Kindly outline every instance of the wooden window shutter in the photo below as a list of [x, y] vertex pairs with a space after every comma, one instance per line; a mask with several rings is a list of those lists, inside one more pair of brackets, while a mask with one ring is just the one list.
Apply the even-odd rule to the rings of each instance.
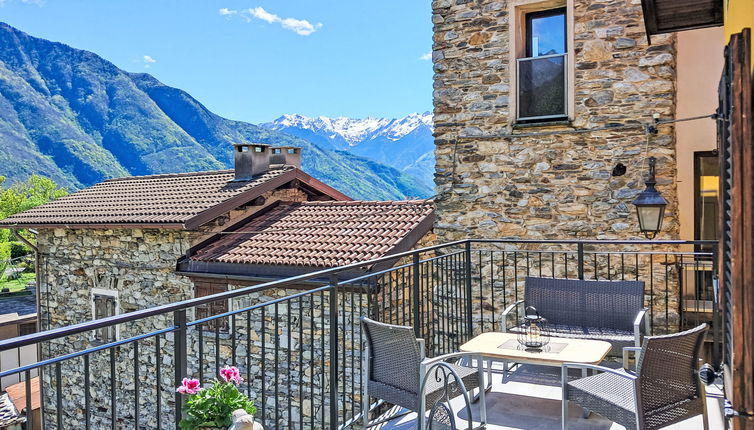
[[[228, 300], [218, 300], [207, 304], [196, 307], [196, 318], [201, 319], [228, 312]], [[198, 298], [220, 293], [227, 291], [227, 284], [202, 282], [195, 282], [195, 296]], [[214, 331], [217, 328], [223, 330], [227, 330], [228, 326], [227, 318], [217, 320], [213, 320], [204, 325], [206, 329]]]
[[718, 131], [721, 149], [721, 234], [719, 258], [720, 284], [719, 299], [723, 310], [725, 390], [727, 398], [731, 401], [733, 410], [740, 415], [731, 419], [730, 423], [733, 430], [754, 430], [754, 335], [754, 152], [752, 111], [751, 32], [747, 29], [732, 36], [726, 50], [726, 63], [720, 88], [720, 125]]

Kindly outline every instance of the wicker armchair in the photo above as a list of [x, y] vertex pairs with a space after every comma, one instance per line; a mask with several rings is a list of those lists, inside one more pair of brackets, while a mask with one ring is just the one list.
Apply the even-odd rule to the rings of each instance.
[[[641, 348], [629, 347], [624, 350], [624, 369], [617, 370], [595, 365], [564, 363], [562, 367], [563, 400], [562, 405], [562, 429], [567, 430], [568, 400], [574, 401], [584, 408], [586, 418], [588, 411], [593, 411], [629, 429], [651, 430], [667, 426], [703, 413], [704, 429], [708, 429], [705, 389], [698, 379], [699, 355], [707, 329], [706, 323], [695, 328], [676, 334], [646, 337]], [[568, 382], [568, 368], [592, 369], [602, 373]], [[627, 358], [630, 352], [636, 352], [636, 372], [628, 370]]]
[[[370, 396], [418, 413], [418, 430], [424, 430], [427, 424], [425, 420], [426, 411], [433, 410], [436, 404], [463, 394], [468, 405], [469, 392], [482, 386], [484, 379], [483, 365], [481, 356], [475, 354], [462, 352], [443, 355], [430, 359], [425, 358], [424, 341], [416, 338], [412, 327], [394, 325], [382, 323], [363, 317], [362, 328], [367, 343], [363, 352], [364, 390], [362, 394], [362, 429], [382, 423], [379, 421], [369, 423]], [[480, 419], [483, 428], [486, 424], [486, 412], [484, 396], [484, 390], [480, 388]], [[449, 359], [460, 359], [476, 360], [476, 368], [462, 366], [448, 362]], [[428, 370], [437, 370], [440, 363], [445, 371], [428, 373]]]

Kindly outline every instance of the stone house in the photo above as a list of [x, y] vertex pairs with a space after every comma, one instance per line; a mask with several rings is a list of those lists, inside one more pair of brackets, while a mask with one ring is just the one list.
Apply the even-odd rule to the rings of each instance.
[[[255, 145], [236, 145], [236, 170], [122, 178], [110, 180], [1, 221], [2, 228], [37, 228], [42, 282], [40, 312], [43, 328], [53, 328], [226, 290], [229, 286], [250, 285], [268, 280], [371, 259], [410, 249], [430, 232], [434, 218], [432, 202], [418, 201], [392, 202], [357, 202], [300, 170], [300, 148], [272, 148]], [[219, 282], [233, 274], [238, 283]], [[104, 338], [118, 337], [113, 333], [101, 333]], [[341, 249], [335, 249], [327, 243], [340, 243]]]
[[[686, 123], [675, 126], [670, 120], [715, 113], [717, 80], [706, 72], [721, 64], [719, 28], [694, 31], [678, 35], [655, 35], [650, 43], [644, 28], [641, 2], [630, 0], [434, 0], [433, 5], [434, 39], [434, 102], [438, 197], [437, 234], [443, 241], [467, 237], [590, 238], [640, 238], [632, 200], [642, 190], [646, 156], [657, 156], [659, 189], [668, 202], [661, 239], [713, 237], [706, 231], [694, 236], [694, 211], [693, 152], [715, 150], [715, 122], [704, 118], [679, 134]], [[627, 168], [624, 175], [612, 174], [618, 162]]]
[[120, 313], [194, 297], [191, 281], [174, 273], [177, 261], [190, 249], [214, 232], [231, 228], [266, 207], [282, 200], [291, 202], [323, 199], [332, 200], [348, 200], [347, 196], [312, 178], [300, 170], [300, 149], [292, 148], [286, 159], [270, 165], [270, 148], [265, 145], [237, 145], [235, 170], [133, 177], [109, 180], [47, 204], [3, 220], [2, 226], [8, 228], [34, 228], [38, 230], [37, 245], [40, 256], [40, 319], [43, 329], [65, 326], [116, 313]]
[[[259, 283], [288, 276], [363, 261], [411, 249], [433, 239], [434, 205], [427, 201], [370, 202], [354, 200], [300, 170], [300, 148], [271, 148], [263, 144], [235, 145], [235, 170], [147, 176], [113, 179], [1, 221], [4, 228], [33, 228], [38, 231], [40, 319], [43, 329], [56, 328]], [[42, 359], [172, 325], [165, 315], [131, 324], [118, 325], [42, 345]], [[238, 336], [228, 333], [228, 319], [202, 326], [190, 335], [190, 369], [212, 368], [219, 349], [228, 350]], [[196, 308], [191, 321], [287, 295], [314, 284], [302, 284], [245, 295], [243, 301], [218, 301]], [[94, 425], [111, 426], [110, 380], [104, 377], [92, 383], [92, 399], [97, 412], [91, 417]], [[114, 379], [129, 374], [128, 359], [120, 360], [117, 369], [109, 369], [105, 354], [91, 361], [91, 370]], [[45, 409], [52, 418], [56, 409], [56, 376], [52, 369], [43, 372]], [[63, 382], [72, 387], [83, 384], [84, 364], [74, 361], [62, 368]], [[141, 341], [141, 348], [160, 348], [162, 359], [172, 363], [171, 339]], [[264, 339], [249, 338], [241, 356], [253, 356], [252, 364], [261, 359]], [[173, 379], [166, 371], [161, 376], [165, 402], [172, 405]], [[119, 396], [133, 399], [134, 380], [122, 379], [115, 384], [123, 390]], [[64, 390], [63, 405], [75, 405], [84, 394], [76, 390]], [[266, 330], [271, 319], [251, 319], [253, 337]], [[84, 418], [80, 409], [66, 408], [66, 420], [82, 423]], [[154, 389], [145, 378], [140, 393], [143, 399], [155, 398]], [[117, 420], [127, 428], [135, 416], [120, 411]], [[146, 356], [138, 364], [145, 369], [155, 366], [154, 356]], [[111, 348], [118, 357], [136, 353], [130, 348]], [[208, 328], [221, 333], [218, 342], [210, 331], [205, 342], [199, 334]], [[352, 272], [355, 276], [381, 267], [369, 267]], [[154, 402], [142, 405], [143, 411], [154, 411]], [[312, 410], [300, 410], [296, 404], [296, 413], [311, 414]], [[353, 310], [359, 316], [362, 308]]]
[[[590, 239], [641, 239], [633, 199], [643, 190], [648, 156], [657, 158], [657, 188], [668, 202], [659, 239], [712, 239], [717, 237], [717, 185], [716, 122], [711, 117], [717, 104], [717, 78], [722, 67], [722, 28], [711, 28], [649, 37], [645, 31], [642, 2], [634, 0], [436, 0], [432, 1], [436, 163], [437, 219], [435, 230], [440, 242], [465, 238]], [[711, 278], [702, 297], [692, 293], [688, 300], [710, 304]]]

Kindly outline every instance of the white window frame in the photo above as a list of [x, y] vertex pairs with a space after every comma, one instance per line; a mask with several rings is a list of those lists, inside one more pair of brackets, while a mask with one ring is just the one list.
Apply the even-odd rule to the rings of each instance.
[[[90, 291], [91, 313], [91, 319], [96, 321], [96, 311], [95, 296], [105, 296], [110, 297], [114, 299], [114, 312], [113, 316], [120, 314], [120, 307], [119, 292], [116, 290], [112, 290], [96, 288], [92, 288]], [[115, 324], [115, 337], [114, 341], [120, 340], [120, 326]], [[95, 334], [95, 340], [100, 340], [96, 338], [96, 332]]]

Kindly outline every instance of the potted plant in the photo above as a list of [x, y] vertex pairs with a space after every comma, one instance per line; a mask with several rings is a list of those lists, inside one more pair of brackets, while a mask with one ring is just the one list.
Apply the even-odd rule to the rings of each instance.
[[181, 385], [176, 391], [187, 396], [184, 408], [184, 417], [179, 424], [181, 429], [188, 430], [224, 430], [233, 424], [233, 412], [243, 410], [248, 414], [253, 416], [256, 411], [253, 401], [239, 391], [238, 386], [243, 380], [237, 367], [225, 366], [220, 372], [221, 380], [214, 380], [209, 388], [202, 388], [200, 380], [191, 378], [184, 378]]

